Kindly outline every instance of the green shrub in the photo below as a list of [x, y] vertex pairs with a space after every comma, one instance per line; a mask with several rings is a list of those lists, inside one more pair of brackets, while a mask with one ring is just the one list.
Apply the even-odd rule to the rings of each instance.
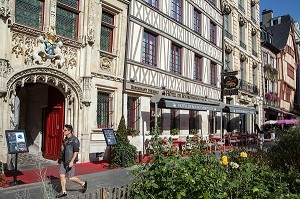
[[[130, 186], [131, 194], [134, 199], [143, 198], [147, 199], [149, 198], [180, 199], [203, 198], [207, 199], [222, 198], [243, 199], [268, 198], [300, 198], [300, 193], [296, 188], [297, 177], [286, 177], [286, 173], [273, 169], [270, 165], [268, 159], [263, 159], [269, 154], [261, 151], [257, 153], [245, 153], [241, 154], [242, 150], [233, 150], [232, 152], [221, 154], [226, 156], [226, 161], [221, 160], [213, 154], [207, 154], [202, 152], [204, 147], [200, 144], [190, 151], [188, 158], [182, 158], [181, 154], [171, 148], [167, 149], [163, 146], [157, 132], [153, 134], [152, 140], [153, 156], [150, 161], [134, 170], [133, 173], [136, 178]], [[293, 175], [297, 174], [299, 176], [298, 172], [294, 172]]]
[[123, 158], [124, 162], [123, 163], [125, 167], [128, 167], [133, 165], [136, 163], [135, 161], [137, 157], [137, 151], [136, 147], [130, 144], [127, 135], [127, 130], [124, 116], [122, 116], [116, 134], [117, 141], [117, 145], [112, 147], [112, 158], [111, 165], [114, 166], [122, 166], [122, 162], [121, 159], [123, 154], [124, 160]]

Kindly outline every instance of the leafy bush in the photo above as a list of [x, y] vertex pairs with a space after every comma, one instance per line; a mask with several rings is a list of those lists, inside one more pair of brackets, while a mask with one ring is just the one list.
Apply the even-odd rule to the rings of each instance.
[[145, 165], [140, 166], [132, 172], [136, 178], [130, 186], [131, 194], [134, 199], [143, 198], [162, 198], [167, 199], [180, 198], [184, 199], [197, 198], [203, 198], [207, 199], [216, 198], [232, 198], [237, 199], [241, 198], [245, 199], [266, 198], [300, 198], [300, 193], [296, 188], [297, 178], [286, 177], [286, 173], [275, 170], [270, 167], [268, 158], [264, 162], [264, 158], [267, 154], [266, 152], [252, 153], [247, 153], [241, 150], [236, 150], [223, 154], [221, 159], [213, 154], [202, 153], [204, 146], [199, 144], [191, 149], [189, 158], [182, 158], [181, 154], [171, 148], [168, 150], [163, 146], [156, 132], [152, 138], [152, 146], [154, 154]]
[[127, 137], [127, 130], [124, 116], [122, 116], [116, 134], [117, 141], [117, 145], [112, 148], [112, 158], [111, 165], [114, 166], [122, 166], [122, 154], [123, 156], [123, 163], [125, 167], [128, 167], [133, 165], [136, 163], [135, 161], [137, 157], [137, 148], [129, 143], [129, 141]]

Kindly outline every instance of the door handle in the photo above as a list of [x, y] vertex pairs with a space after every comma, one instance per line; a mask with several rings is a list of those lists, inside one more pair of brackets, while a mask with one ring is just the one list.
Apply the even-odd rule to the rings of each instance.
[[57, 125], [56, 128], [56, 130], [59, 130], [59, 125]]

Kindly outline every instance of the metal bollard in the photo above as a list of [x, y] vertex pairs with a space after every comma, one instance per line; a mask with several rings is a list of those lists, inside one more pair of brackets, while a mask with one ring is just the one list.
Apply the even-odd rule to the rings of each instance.
[[142, 163], [143, 155], [142, 156], [142, 151], [139, 151], [139, 163]]

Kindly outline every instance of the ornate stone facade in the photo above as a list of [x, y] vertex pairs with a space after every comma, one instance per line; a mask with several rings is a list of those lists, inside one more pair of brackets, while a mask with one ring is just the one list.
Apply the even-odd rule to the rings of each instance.
[[[123, 33], [127, 31], [127, 13], [129, 1], [123, 0], [116, 0], [108, 1], [91, 0], [69, 10], [56, 0], [46, 1], [37, 1], [37, 8], [43, 7], [43, 9], [35, 11], [43, 14], [44, 18], [36, 21], [40, 26], [35, 27], [28, 21], [23, 20], [22, 16], [28, 8], [24, 8], [24, 13], [18, 13], [18, 8], [21, 4], [16, 5], [17, 0], [0, 0], [0, 32], [2, 36], [0, 40], [1, 45], [0, 52], [0, 113], [1, 117], [0, 128], [2, 133], [7, 129], [11, 129], [10, 121], [11, 113], [9, 106], [13, 92], [20, 97], [21, 110], [20, 115], [20, 129], [25, 129], [30, 137], [30, 153], [37, 153], [42, 152], [44, 156], [54, 158], [55, 154], [48, 154], [39, 143], [38, 139], [45, 140], [49, 132], [47, 115], [56, 110], [63, 110], [59, 116], [62, 121], [73, 125], [75, 134], [81, 140], [81, 151], [79, 157], [81, 162], [93, 161], [96, 157], [94, 153], [106, 152], [106, 145], [99, 122], [100, 103], [98, 98], [99, 92], [109, 95], [109, 123], [107, 127], [116, 128], [121, 117], [122, 107], [122, 90], [126, 35]], [[102, 12], [111, 13], [115, 23], [112, 29], [112, 52], [101, 51], [101, 41], [100, 37], [102, 30], [100, 25]], [[64, 15], [73, 23], [72, 16], [76, 15], [74, 38], [70, 38], [66, 35], [57, 22], [60, 8], [64, 8], [64, 12], [69, 11], [70, 16]], [[0, 161], [7, 163], [7, 151], [4, 136], [0, 135]], [[51, 95], [54, 89], [63, 97], [63, 101], [57, 102], [59, 96]], [[61, 125], [56, 125], [61, 135]], [[36, 136], [35, 132], [42, 132], [41, 136]], [[36, 20], [41, 15], [37, 13], [37, 17], [29, 20]], [[75, 6], [71, 4], [66, 7]], [[53, 119], [51, 125], [55, 123]], [[44, 124], [45, 128], [41, 129]]]

